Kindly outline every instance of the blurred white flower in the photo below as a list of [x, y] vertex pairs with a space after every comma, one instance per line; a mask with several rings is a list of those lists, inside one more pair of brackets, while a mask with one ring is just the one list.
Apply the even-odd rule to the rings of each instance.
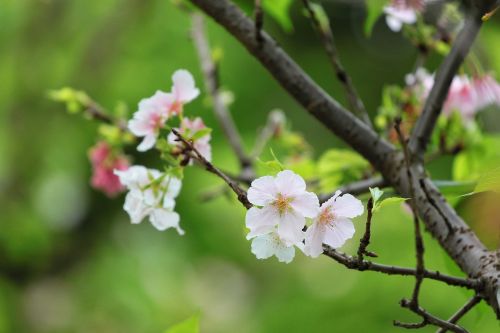
[[360, 200], [349, 194], [341, 195], [341, 191], [337, 191], [334, 196], [322, 204], [320, 211], [313, 223], [306, 232], [305, 239], [304, 253], [312, 257], [317, 257], [323, 253], [323, 242], [333, 248], [339, 248], [349, 239], [354, 235], [355, 229], [351, 219], [363, 214], [364, 208]]
[[154, 227], [161, 231], [171, 228], [175, 228], [180, 235], [185, 234], [179, 225], [179, 215], [172, 210], [175, 208], [175, 199], [178, 195], [181, 188], [181, 181], [178, 179], [165, 174], [153, 169], [148, 169], [142, 166], [133, 166], [124, 171], [115, 170], [115, 174], [119, 177], [120, 181], [129, 191], [125, 199], [124, 210], [128, 213], [133, 224], [138, 224], [147, 216]]

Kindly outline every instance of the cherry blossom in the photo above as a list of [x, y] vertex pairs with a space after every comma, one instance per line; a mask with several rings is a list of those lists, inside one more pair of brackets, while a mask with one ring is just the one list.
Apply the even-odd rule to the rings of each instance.
[[[188, 139], [192, 139], [194, 148], [206, 159], [211, 162], [212, 157], [211, 146], [210, 144], [211, 136], [209, 132], [200, 137], [194, 136], [201, 131], [207, 129], [203, 121], [200, 117], [191, 120], [187, 118], [183, 118], [181, 122], [180, 128], [177, 128], [178, 132]], [[171, 132], [168, 136], [168, 142], [173, 145], [180, 145], [175, 134]]]
[[303, 241], [304, 237], [303, 229], [306, 221], [305, 218], [313, 218], [318, 214], [319, 204], [317, 196], [313, 193], [306, 191], [306, 185], [304, 180], [300, 176], [289, 170], [279, 172], [276, 177], [266, 176], [257, 179], [253, 181], [248, 191], [248, 200], [253, 204], [263, 208], [253, 207], [248, 210], [246, 217], [246, 225], [250, 230], [247, 239], [265, 235], [276, 231], [281, 241], [288, 246], [299, 244]]
[[[458, 111], [466, 122], [470, 122], [474, 117], [477, 112], [491, 105], [500, 105], [500, 84], [489, 74], [472, 78], [465, 75], [458, 75], [454, 77], [449, 90], [447, 98], [443, 106], [443, 114], [448, 115], [452, 114], [454, 111]], [[434, 83], [435, 75], [431, 75], [424, 68], [420, 68], [413, 74], [406, 75], [406, 84], [411, 87], [419, 99], [423, 101], [428, 97]]]
[[363, 214], [364, 208], [360, 200], [349, 194], [345, 194], [341, 195], [341, 191], [337, 191], [334, 196], [324, 203], [322, 205], [319, 213], [314, 220], [312, 225], [306, 230], [305, 240], [304, 253], [312, 257], [318, 257], [323, 251], [322, 243], [326, 244], [334, 248], [339, 248], [349, 239], [354, 235], [355, 229], [351, 219]]
[[145, 137], [137, 148], [138, 151], [146, 151], [152, 148], [155, 144], [159, 132], [164, 126], [169, 117], [169, 112], [172, 101], [172, 95], [158, 90], [153, 96], [140, 101], [139, 106], [139, 110], [134, 114], [133, 118], [129, 121], [128, 126], [129, 130], [137, 137]]
[[128, 124], [128, 128], [135, 136], [144, 138], [140, 145], [136, 148], [140, 151], [146, 151], [152, 148], [155, 144], [160, 131], [165, 125], [166, 121], [173, 116], [180, 115], [183, 111], [184, 104], [189, 103], [199, 95], [200, 91], [196, 88], [194, 79], [189, 71], [182, 69], [176, 71], [172, 77], [173, 85], [170, 94], [159, 90], [152, 96], [140, 101], [138, 110]]
[[[277, 233], [273, 231], [273, 232], [253, 238], [251, 246], [251, 252], [259, 259], [266, 259], [272, 256], [276, 256], [280, 262], [290, 263], [293, 259], [295, 255], [295, 249], [293, 245], [289, 246], [283, 241]], [[298, 243], [300, 244], [296, 245], [302, 248], [302, 243]]]
[[125, 170], [129, 167], [129, 161], [125, 156], [113, 153], [112, 149], [106, 142], [102, 141], [96, 144], [89, 152], [89, 158], [92, 164], [93, 172], [91, 180], [91, 184], [94, 188], [102, 191], [111, 198], [126, 189], [120, 182], [119, 178], [114, 173], [114, 169], [122, 171]]
[[127, 187], [129, 191], [125, 200], [124, 209], [129, 215], [133, 224], [138, 224], [148, 216], [150, 221], [154, 227], [161, 231], [171, 228], [175, 228], [180, 235], [184, 234], [184, 231], [180, 228], [179, 223], [180, 218], [178, 214], [173, 211], [175, 204], [175, 199], [179, 194], [181, 187], [181, 181], [174, 177], [165, 174], [153, 169], [148, 169], [142, 166], [132, 166], [128, 170], [124, 171], [115, 170], [115, 173], [119, 178], [123, 186]]
[[414, 24], [417, 20], [417, 14], [423, 12], [424, 8], [425, 2], [424, 0], [393, 0], [390, 5], [389, 5], [384, 8], [384, 12], [386, 15], [386, 22], [388, 26], [391, 30], [395, 32], [399, 32], [402, 28], [403, 24]]

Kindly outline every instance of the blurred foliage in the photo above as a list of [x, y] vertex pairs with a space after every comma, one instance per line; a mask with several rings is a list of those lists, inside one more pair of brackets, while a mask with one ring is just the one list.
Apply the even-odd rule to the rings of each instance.
[[[244, 210], [232, 199], [221, 198], [203, 205], [195, 199], [203, 191], [221, 183], [197, 169], [186, 170], [184, 187], [178, 205], [186, 235], [180, 238], [175, 232], [159, 233], [147, 223], [132, 226], [121, 208], [123, 198], [112, 200], [90, 189], [87, 149], [95, 143], [98, 125], [71, 117], [46, 97], [48, 91], [68, 86], [83, 91], [107, 108], [123, 115], [135, 110], [138, 100], [170, 86], [170, 75], [176, 68], [187, 68], [193, 72], [202, 87], [199, 65], [189, 37], [189, 18], [166, 0], [0, 0], [0, 167], [0, 332], [60, 333], [65, 332], [160, 332], [199, 312], [201, 332], [314, 332], [333, 331], [401, 332], [392, 326], [392, 319], [415, 320], [413, 316], [398, 306], [398, 300], [410, 294], [413, 279], [350, 271], [326, 258], [312, 260], [301, 255], [290, 265], [282, 265], [273, 260], [259, 261], [251, 255], [244, 233]], [[222, 85], [235, 95], [231, 109], [247, 147], [251, 147], [258, 128], [262, 127], [271, 109], [284, 109], [296, 133], [277, 145], [276, 159], [284, 159], [280, 149], [301, 148], [293, 165], [309, 175], [316, 174], [318, 166], [310, 161], [330, 149], [340, 150], [347, 148], [301, 109], [236, 41], [212, 22], [208, 28], [213, 46], [225, 53], [220, 61]], [[418, 52], [404, 37], [388, 31], [382, 19], [374, 20], [371, 38], [364, 37], [365, 10], [360, 2], [324, 1], [343, 61], [373, 117], [380, 103], [384, 85], [402, 83], [404, 75], [411, 70]], [[313, 78], [339, 101], [345, 103], [341, 89], [329, 67], [318, 39], [297, 2], [283, 0], [279, 2], [291, 15], [272, 14], [273, 0], [264, 1], [267, 12], [279, 21], [266, 20], [265, 26]], [[373, 220], [372, 248], [383, 263], [414, 266], [411, 217], [396, 204], [382, 209]], [[497, 246], [494, 234], [498, 229], [498, 197], [483, 193], [460, 199], [458, 209], [488, 245]], [[465, 163], [446, 158], [431, 162], [431, 174], [439, 179], [469, 179], [472, 174], [482, 174], [483, 168], [460, 169], [480, 159], [480, 167], [496, 157], [498, 144], [493, 142], [473, 156], [459, 157]], [[470, 296], [467, 292], [426, 280], [421, 297], [428, 310], [447, 318]], [[238, 167], [209, 108], [200, 99], [191, 106], [213, 129], [214, 163], [232, 171]], [[481, 60], [500, 72], [499, 15], [486, 23], [476, 51]], [[472, 332], [496, 332], [499, 326], [490, 309], [483, 303], [462, 321]], [[459, 270], [429, 235], [425, 236], [428, 266], [446, 273], [460, 274]], [[481, 115], [480, 121], [486, 132], [498, 131], [498, 110]], [[138, 155], [131, 149], [136, 162], [153, 166], [158, 161], [153, 154]], [[343, 249], [349, 253], [355, 252], [360, 232]], [[440, 55], [429, 58], [430, 67], [437, 65]], [[105, 128], [100, 128], [101, 135], [114, 136]], [[241, 1], [248, 10], [253, 1]], [[355, 221], [362, 231], [363, 217]]]

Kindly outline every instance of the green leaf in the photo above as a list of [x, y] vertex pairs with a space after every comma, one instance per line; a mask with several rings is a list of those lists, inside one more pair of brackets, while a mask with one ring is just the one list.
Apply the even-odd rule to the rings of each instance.
[[475, 193], [488, 191], [492, 191], [499, 192], [500, 194], [500, 167], [499, 167], [485, 173], [479, 180], [474, 190]]
[[320, 180], [320, 190], [325, 191], [326, 192], [338, 187], [341, 183], [345, 183], [356, 180], [362, 177], [363, 173], [370, 165], [363, 158], [353, 151], [345, 149], [330, 149], [323, 154], [320, 158], [317, 166], [318, 172], [318, 176]]
[[200, 332], [199, 325], [199, 316], [200, 315], [196, 314], [182, 322], [175, 325], [166, 330], [164, 333], [198, 333]]
[[375, 206], [373, 210], [374, 212], [384, 207], [390, 206], [393, 205], [400, 204], [408, 200], [408, 198], [396, 197], [390, 197], [383, 200], [377, 205]]
[[195, 141], [205, 136], [210, 134], [212, 131], [212, 129], [207, 127], [196, 132], [191, 138]]
[[262, 4], [265, 12], [269, 14], [272, 18], [278, 22], [285, 32], [293, 32], [293, 24], [290, 15], [290, 10], [293, 0], [264, 0]]
[[365, 34], [368, 38], [370, 36], [374, 26], [379, 17], [382, 13], [385, 5], [387, 4], [387, 0], [366, 0], [366, 4], [367, 16], [365, 22], [364, 28]]
[[314, 15], [317, 19], [319, 23], [321, 30], [325, 32], [330, 30], [330, 25], [329, 18], [324, 9], [320, 4], [312, 3], [311, 1], [310, 5], [311, 9], [314, 13]]
[[373, 199], [373, 206], [376, 207], [379, 200], [382, 196], [384, 192], [377, 187], [373, 188], [369, 188], [371, 195]]

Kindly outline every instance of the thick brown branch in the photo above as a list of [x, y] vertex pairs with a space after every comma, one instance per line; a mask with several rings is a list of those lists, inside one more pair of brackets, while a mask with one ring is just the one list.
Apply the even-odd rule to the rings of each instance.
[[[344, 88], [350, 107], [361, 120], [371, 127], [372, 124], [363, 102], [354, 86], [350, 77], [344, 68], [340, 60], [333, 33], [329, 24], [329, 22], [322, 23], [317, 16], [312, 3], [308, 0], [303, 0], [304, 7], [305, 7], [313, 24], [320, 36], [324, 47], [330, 62], [336, 74], [337, 78]], [[318, 4], [313, 4], [316, 6], [321, 6]]]
[[192, 15], [192, 37], [197, 51], [203, 74], [206, 89], [212, 98], [212, 102], [215, 115], [227, 139], [242, 167], [245, 168], [251, 165], [251, 161], [244, 151], [242, 141], [233, 119], [223, 100], [219, 90], [218, 71], [216, 64], [213, 60], [208, 40], [205, 34], [203, 18], [200, 14], [196, 13]]

